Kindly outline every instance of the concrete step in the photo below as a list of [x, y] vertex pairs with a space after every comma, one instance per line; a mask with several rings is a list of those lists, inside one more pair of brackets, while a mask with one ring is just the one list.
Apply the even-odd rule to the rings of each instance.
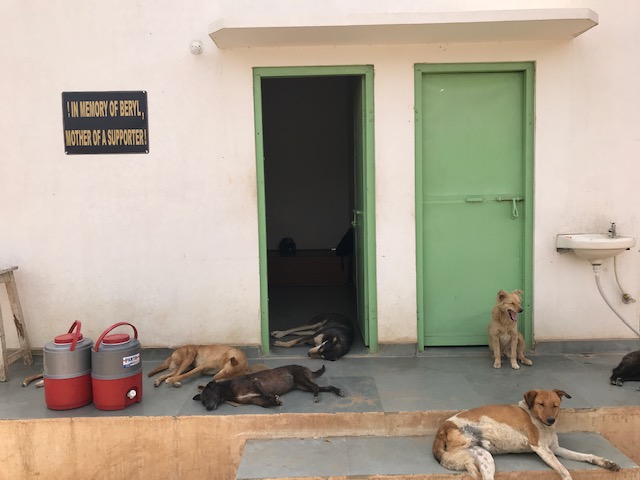
[[[441, 467], [431, 453], [433, 435], [420, 436], [388, 437], [351, 437], [251, 439], [246, 442], [237, 474], [237, 480], [315, 479], [410, 478], [414, 479], [447, 478], [460, 474]], [[614, 473], [586, 463], [560, 459], [576, 479], [582, 478], [597, 479], [614, 478], [619, 480], [640, 479], [640, 467], [618, 450], [601, 435], [591, 432], [559, 433], [560, 445], [573, 450], [592, 453], [608, 458], [621, 466], [622, 471]], [[495, 455], [497, 478], [517, 478], [524, 480], [535, 478], [559, 478], [536, 454]]]

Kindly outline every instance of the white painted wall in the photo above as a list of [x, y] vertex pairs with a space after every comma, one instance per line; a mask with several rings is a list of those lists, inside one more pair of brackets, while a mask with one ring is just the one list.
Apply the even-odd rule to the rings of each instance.
[[[374, 64], [375, 68], [376, 199], [379, 339], [380, 343], [416, 342], [416, 298], [415, 293], [413, 67], [414, 63], [536, 61], [534, 326], [535, 340], [633, 338], [633, 334], [609, 311], [597, 292], [589, 263], [555, 252], [555, 235], [575, 231], [605, 231], [614, 220], [620, 233], [640, 238], [637, 183], [640, 176], [640, 90], [637, 86], [640, 4], [635, 0], [509, 0], [420, 2], [369, 0], [323, 3], [323, 8], [409, 12], [424, 8], [436, 11], [569, 7], [588, 7], [598, 12], [601, 24], [572, 41], [332, 47], [219, 49], [208, 39], [208, 25], [217, 18], [216, 2], [127, 1], [47, 2], [33, 0], [5, 0], [0, 6], [0, 88], [2, 152], [0, 158], [0, 268], [18, 264], [17, 281], [32, 343], [39, 348], [79, 319], [87, 336], [96, 339], [103, 329], [119, 320], [136, 323], [144, 346], [170, 346], [191, 342], [260, 343], [257, 219], [252, 66], [270, 66]], [[144, 90], [148, 91], [150, 154], [65, 156], [63, 147], [61, 91]], [[619, 256], [619, 279], [634, 298], [640, 295], [638, 247]], [[292, 11], [291, 0], [243, 1], [238, 10], [261, 8], [266, 22]], [[638, 327], [639, 304], [624, 305], [617, 300], [611, 262], [606, 262], [604, 285], [628, 320]], [[204, 53], [195, 57], [188, 49], [194, 39], [204, 41]], [[0, 298], [8, 332], [12, 330], [4, 291]], [[9, 334], [8, 345], [16, 346], [15, 336]]]

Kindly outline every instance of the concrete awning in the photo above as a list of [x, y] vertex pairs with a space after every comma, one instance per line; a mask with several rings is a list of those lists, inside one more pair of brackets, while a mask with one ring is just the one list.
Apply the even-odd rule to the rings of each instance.
[[386, 13], [340, 12], [325, 12], [287, 11], [280, 15], [247, 9], [243, 2], [232, 1], [223, 2], [224, 13], [209, 26], [209, 35], [219, 48], [317, 46], [423, 44], [434, 43], [569, 40], [580, 35], [598, 24], [598, 14], [589, 8], [561, 8], [483, 11]]

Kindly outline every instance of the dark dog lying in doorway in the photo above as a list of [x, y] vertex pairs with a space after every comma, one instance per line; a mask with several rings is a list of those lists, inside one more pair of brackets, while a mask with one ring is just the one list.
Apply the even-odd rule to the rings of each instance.
[[269, 334], [275, 338], [279, 339], [289, 335], [295, 335], [299, 337], [288, 341], [276, 340], [273, 345], [280, 347], [292, 347], [304, 343], [316, 345], [307, 352], [310, 358], [319, 358], [334, 361], [348, 353], [353, 342], [354, 329], [351, 319], [339, 313], [324, 313], [314, 317], [310, 323], [286, 330], [273, 331]]
[[319, 402], [319, 392], [332, 392], [339, 396], [344, 396], [342, 390], [333, 386], [319, 386], [312, 379], [324, 374], [325, 366], [314, 372], [308, 368], [297, 365], [288, 365], [276, 368], [264, 370], [251, 374], [224, 381], [211, 381], [205, 386], [201, 387], [201, 392], [193, 397], [193, 400], [201, 401], [207, 410], [214, 410], [225, 401], [236, 404], [252, 404], [267, 408], [267, 407], [283, 405], [279, 396], [296, 389], [313, 392], [315, 402]]
[[[640, 381], [640, 350], [629, 353], [624, 356], [618, 366], [612, 370], [612, 374], [610, 378], [610, 383], [613, 385], [622, 386], [625, 381]], [[639, 386], [637, 390], [640, 390]]]

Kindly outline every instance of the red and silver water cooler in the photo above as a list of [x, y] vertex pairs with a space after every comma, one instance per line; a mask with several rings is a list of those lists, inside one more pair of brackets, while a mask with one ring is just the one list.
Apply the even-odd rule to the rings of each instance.
[[46, 344], [43, 351], [44, 383], [45, 400], [48, 408], [54, 410], [63, 410], [79, 408], [92, 402], [91, 359], [91, 348], [93, 344], [92, 339], [84, 338], [81, 332], [81, 321], [75, 321], [71, 326], [68, 333], [56, 336], [54, 341]]
[[[96, 408], [103, 410], [119, 410], [140, 401], [142, 397], [142, 368], [140, 352], [140, 343], [137, 339], [138, 335], [137, 329], [128, 322], [119, 322], [106, 329], [96, 342], [94, 347], [91, 351], [91, 359], [92, 365], [91, 380], [93, 392], [93, 401]], [[114, 328], [128, 324], [133, 330], [135, 338], [131, 338], [129, 334], [121, 333], [109, 334]]]

